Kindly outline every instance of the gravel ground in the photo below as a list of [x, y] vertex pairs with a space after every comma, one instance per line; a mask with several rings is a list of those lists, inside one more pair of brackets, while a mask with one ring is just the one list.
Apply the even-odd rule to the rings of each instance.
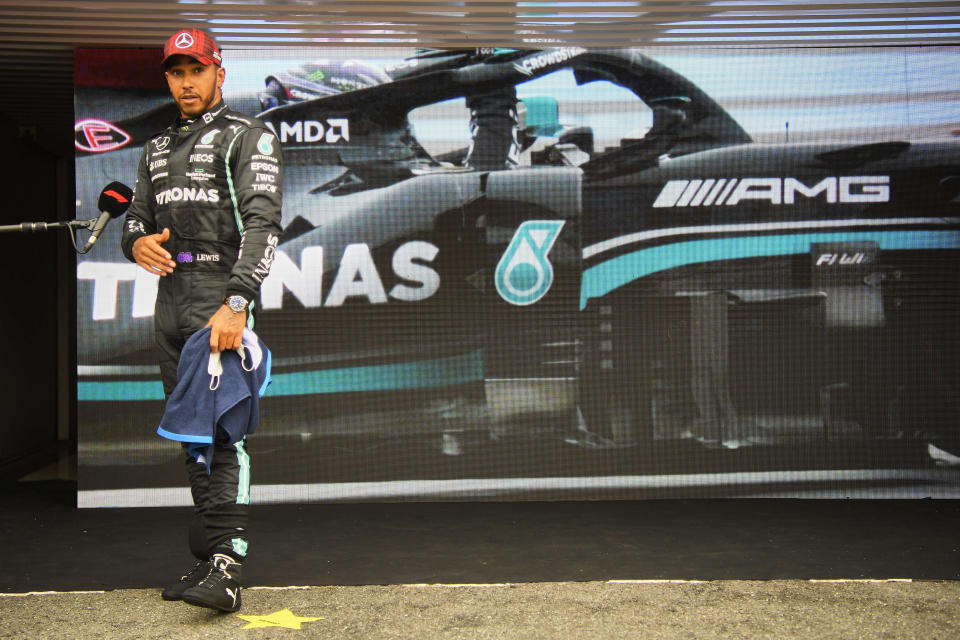
[[[857, 582], [782, 581], [632, 582], [564, 582], [491, 585], [409, 585], [267, 589], [244, 589], [242, 616], [266, 616], [289, 609], [288, 616], [246, 621], [237, 614], [220, 614], [181, 603], [163, 602], [155, 590], [127, 590], [19, 595], [0, 593], [0, 638], [108, 640], [134, 638], [178, 639], [211, 638], [226, 640], [234, 638], [441, 639], [476, 638], [506, 639], [719, 638], [960, 638], [960, 582], [856, 581]], [[276, 621], [284, 621], [297, 629], [276, 626]]]

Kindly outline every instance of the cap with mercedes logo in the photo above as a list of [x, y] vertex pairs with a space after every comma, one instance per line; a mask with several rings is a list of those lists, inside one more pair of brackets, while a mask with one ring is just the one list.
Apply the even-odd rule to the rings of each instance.
[[163, 66], [167, 65], [169, 58], [176, 55], [186, 55], [192, 57], [202, 64], [206, 65], [213, 64], [220, 66], [222, 62], [220, 49], [213, 37], [203, 29], [182, 29], [174, 34], [166, 41], [163, 51]]

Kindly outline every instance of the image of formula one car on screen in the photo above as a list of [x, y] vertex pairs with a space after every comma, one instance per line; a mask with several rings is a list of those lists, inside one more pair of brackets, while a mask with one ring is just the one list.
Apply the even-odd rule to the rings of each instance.
[[[276, 432], [333, 436], [440, 434], [443, 453], [459, 453], [474, 434], [500, 440], [544, 434], [578, 448], [652, 450], [654, 443], [683, 440], [718, 449], [815, 443], [822, 446], [954, 438], [960, 386], [960, 302], [960, 145], [953, 141], [882, 140], [814, 143], [757, 143], [717, 102], [684, 77], [636, 50], [423, 51], [363, 83], [328, 91], [306, 85], [310, 69], [269, 77], [266, 89], [250, 100], [284, 148], [284, 230], [270, 277], [263, 287], [258, 331], [274, 353], [274, 380], [263, 410]], [[114, 384], [119, 399], [158, 401], [156, 387], [129, 387], [129, 381], [150, 381], [148, 346], [153, 336], [148, 281], [124, 270], [132, 286], [115, 286], [112, 313], [96, 310], [99, 267], [80, 264], [81, 400], [97, 403]], [[524, 86], [563, 72], [576, 87], [617, 92], [603, 108], [579, 98], [524, 94]], [[488, 122], [512, 157], [496, 170], [478, 169], [470, 160]], [[449, 114], [452, 100], [468, 122], [463, 138], [437, 145], [428, 129]], [[496, 97], [486, 112], [463, 108], [484, 95]]]

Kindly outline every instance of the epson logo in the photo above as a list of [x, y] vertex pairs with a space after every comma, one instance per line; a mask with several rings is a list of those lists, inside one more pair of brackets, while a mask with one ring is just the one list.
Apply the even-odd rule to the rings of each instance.
[[330, 144], [335, 144], [341, 142], [348, 142], [350, 138], [349, 121], [345, 118], [330, 118], [324, 123], [314, 120], [292, 122], [279, 122], [279, 133], [274, 123], [268, 121], [267, 125], [280, 139], [282, 144], [290, 141], [298, 143], [309, 143], [324, 142]]
[[890, 197], [889, 176], [843, 176], [824, 178], [811, 187], [794, 178], [766, 178], [669, 180], [659, 193], [652, 206], [658, 208], [736, 205], [745, 200], [765, 200], [774, 205], [794, 204], [799, 196], [806, 198], [823, 197], [828, 204], [846, 204], [888, 202]]
[[157, 205], [163, 205], [171, 202], [188, 201], [194, 201], [219, 202], [219, 192], [215, 189], [186, 188], [174, 187], [160, 192], [155, 195]]
[[529, 58], [525, 59], [521, 62], [514, 64], [514, 68], [521, 73], [528, 76], [532, 76], [537, 70], [550, 66], [562, 63], [585, 52], [585, 48], [575, 47], [568, 47], [545, 53]]

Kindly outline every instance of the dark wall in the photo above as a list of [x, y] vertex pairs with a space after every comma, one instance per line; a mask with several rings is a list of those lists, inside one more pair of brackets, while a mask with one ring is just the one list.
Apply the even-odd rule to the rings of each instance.
[[[9, 478], [31, 470], [56, 456], [58, 433], [58, 389], [64, 385], [58, 374], [58, 345], [63, 339], [58, 320], [58, 298], [65, 288], [58, 271], [58, 245], [66, 231], [47, 231], [38, 233], [0, 233], [0, 250], [5, 268], [2, 275], [0, 306], [0, 466], [0, 479]], [[4, 181], [3, 200], [0, 206], [0, 226], [29, 221], [57, 221], [58, 195], [62, 196], [62, 164], [55, 155], [41, 148], [31, 138], [22, 138], [17, 127], [8, 123], [0, 131], [0, 167]]]

